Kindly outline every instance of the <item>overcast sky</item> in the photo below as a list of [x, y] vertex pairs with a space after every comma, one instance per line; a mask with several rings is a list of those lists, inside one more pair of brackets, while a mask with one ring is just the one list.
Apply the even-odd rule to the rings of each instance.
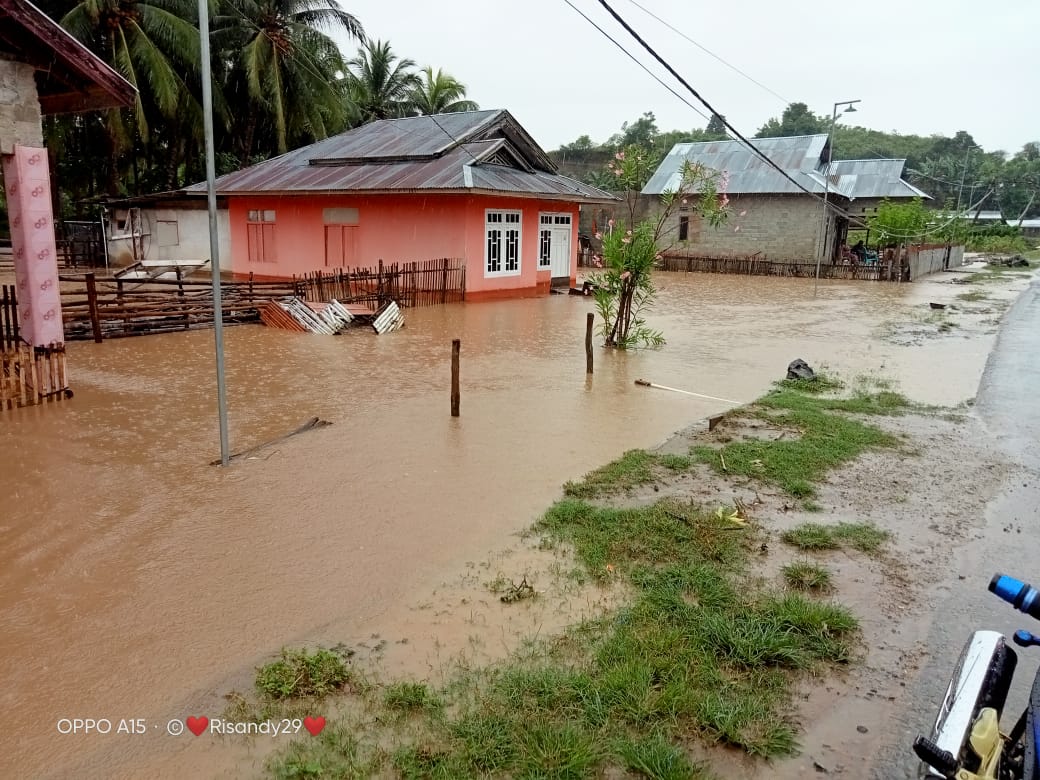
[[[788, 101], [807, 103], [814, 112], [829, 115], [836, 101], [861, 99], [852, 123], [889, 132], [950, 135], [964, 128], [987, 150], [1018, 151], [1025, 142], [1040, 140], [1040, 0], [875, 0], [850, 4], [824, 0], [636, 0], [639, 4]], [[395, 52], [425, 66], [442, 67], [467, 85], [469, 97], [485, 108], [507, 108], [546, 150], [586, 134], [599, 143], [646, 111], [653, 111], [661, 130], [703, 127], [707, 121], [652, 79], [562, 0], [446, 0], [436, 3], [413, 0], [340, 0], [344, 8], [358, 17], [370, 38], [389, 40]], [[745, 135], [752, 135], [768, 118], [781, 115], [786, 102], [737, 73], [640, 10], [632, 0], [608, 1], [711, 104]], [[678, 91], [683, 91], [594, 0], [570, 0]], [[344, 43], [347, 54], [357, 47]]]

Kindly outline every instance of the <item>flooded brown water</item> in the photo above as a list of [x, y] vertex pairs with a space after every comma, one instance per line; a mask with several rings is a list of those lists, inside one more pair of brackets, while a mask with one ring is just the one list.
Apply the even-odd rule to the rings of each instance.
[[[168, 719], [220, 712], [223, 694], [284, 645], [343, 642], [367, 636], [398, 606], [528, 525], [559, 495], [561, 484], [633, 447], [652, 446], [693, 420], [724, 410], [726, 405], [633, 385], [636, 378], [743, 402], [762, 394], [796, 356], [845, 374], [878, 373], [900, 380], [900, 389], [920, 401], [954, 404], [972, 396], [992, 339], [947, 338], [916, 348], [877, 340], [877, 326], [955, 294], [948, 284], [823, 283], [814, 301], [811, 281], [703, 275], [660, 275], [661, 298], [649, 321], [669, 338], [663, 350], [617, 354], [597, 349], [595, 377], [584, 376], [584, 322], [592, 300], [567, 296], [408, 310], [406, 330], [381, 337], [361, 330], [336, 338], [294, 334], [247, 325], [226, 331], [232, 450], [237, 451], [284, 434], [315, 415], [335, 424], [285, 441], [224, 470], [206, 464], [218, 454], [211, 331], [71, 345], [69, 362], [76, 399], [56, 406], [24, 409], [0, 421], [0, 495], [6, 496], [0, 522], [0, 652], [7, 673], [0, 694], [0, 777], [183, 777], [219, 775], [245, 753], [165, 734]], [[462, 338], [462, 417], [450, 419], [448, 390], [450, 339]], [[60, 735], [61, 718], [108, 718], [114, 723], [111, 735]], [[115, 734], [120, 718], [145, 718], [145, 735]]]

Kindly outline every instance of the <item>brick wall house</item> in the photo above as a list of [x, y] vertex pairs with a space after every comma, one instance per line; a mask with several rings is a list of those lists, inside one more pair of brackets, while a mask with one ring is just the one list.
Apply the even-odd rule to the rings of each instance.
[[[737, 140], [676, 144], [641, 192], [641, 210], [648, 216], [660, 213], [660, 194], [679, 188], [684, 162], [696, 163], [728, 175], [729, 220], [718, 229], [702, 224], [696, 213], [679, 209], [670, 215], [661, 242], [661, 250], [707, 256], [757, 256], [773, 260], [813, 262], [820, 256], [825, 262], [835, 257], [848, 229], [860, 227], [883, 199], [929, 198], [900, 177], [905, 160], [858, 160], [829, 162], [830, 146], [827, 134], [751, 140], [755, 147], [785, 172], [784, 176]], [[825, 226], [822, 197], [825, 189], [825, 171], [828, 178], [828, 214]]]

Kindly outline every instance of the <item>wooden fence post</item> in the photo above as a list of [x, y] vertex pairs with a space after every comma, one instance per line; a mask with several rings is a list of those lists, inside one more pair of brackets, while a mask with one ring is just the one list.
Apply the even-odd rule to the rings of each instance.
[[451, 373], [451, 416], [456, 417], [460, 416], [460, 389], [459, 385], [460, 375], [460, 349], [461, 343], [460, 339], [453, 339], [452, 344]]
[[442, 287], [441, 294], [441, 302], [443, 305], [446, 301], [448, 281], [448, 273], [449, 259], [444, 257], [443, 262]]
[[593, 355], [592, 342], [594, 321], [595, 315], [591, 312], [587, 313], [585, 341], [586, 359], [586, 374], [593, 374], [593, 366], [594, 360]]
[[92, 331], [95, 343], [102, 343], [102, 336], [98, 308], [95, 273], [91, 272], [85, 275], [87, 293], [88, 305]]

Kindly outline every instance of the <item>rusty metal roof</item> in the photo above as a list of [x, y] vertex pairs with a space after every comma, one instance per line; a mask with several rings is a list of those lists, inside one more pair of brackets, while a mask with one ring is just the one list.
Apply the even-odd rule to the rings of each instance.
[[[219, 195], [264, 194], [344, 193], [349, 192], [380, 193], [483, 192], [502, 195], [541, 197], [579, 202], [617, 201], [612, 194], [558, 174], [552, 161], [506, 110], [489, 110], [377, 121], [216, 179], [216, 188]], [[184, 189], [187, 194], [206, 190], [204, 182]]]

